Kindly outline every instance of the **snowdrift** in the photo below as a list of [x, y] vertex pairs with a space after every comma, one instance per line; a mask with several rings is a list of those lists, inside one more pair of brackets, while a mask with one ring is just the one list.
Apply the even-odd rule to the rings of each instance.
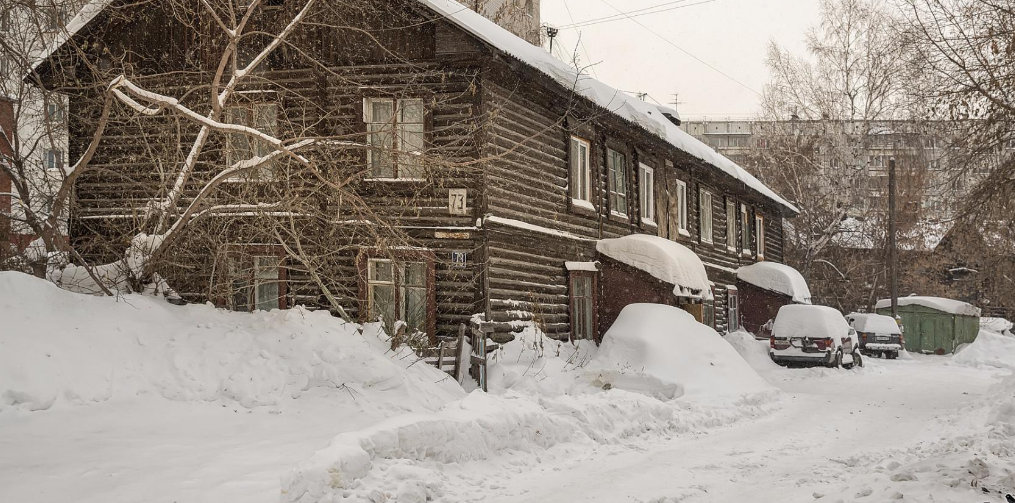
[[675, 307], [655, 304], [633, 304], [624, 308], [614, 324], [605, 335], [598, 353], [590, 362], [586, 372], [598, 373], [597, 380], [611, 387], [648, 394], [663, 400], [689, 395], [700, 397], [740, 395], [765, 391], [770, 389], [763, 379], [747, 364], [737, 351], [712, 329], [698, 322], [688, 313]]
[[552, 342], [530, 326], [519, 338], [501, 348], [489, 370], [491, 394], [477, 391], [433, 414], [418, 414], [391, 419], [368, 429], [337, 436], [327, 448], [323, 448], [282, 478], [282, 501], [304, 503], [349, 499], [376, 501], [427, 501], [471, 499], [475, 494], [447, 495], [449, 472], [461, 467], [516, 453], [545, 456], [561, 445], [611, 445], [646, 435], [666, 435], [705, 430], [769, 414], [777, 402], [777, 395], [720, 336], [682, 311], [666, 306], [642, 304], [626, 307], [598, 350], [590, 345]]
[[420, 364], [406, 354], [392, 354], [378, 329], [345, 323], [324, 312], [310, 312], [303, 309], [253, 313], [231, 313], [206, 305], [174, 306], [159, 298], [134, 295], [118, 299], [82, 295], [64, 291], [52, 284], [21, 273], [0, 272], [0, 317], [5, 327], [0, 333], [0, 413], [7, 409], [39, 410], [152, 395], [172, 400], [234, 403], [247, 408], [277, 404], [312, 390], [341, 393], [375, 391], [398, 396], [394, 401], [435, 407], [463, 395], [460, 386], [432, 367]]
[[952, 356], [951, 361], [957, 364], [975, 367], [993, 367], [1015, 370], [1015, 338], [1006, 336], [990, 331], [980, 329], [976, 339]]

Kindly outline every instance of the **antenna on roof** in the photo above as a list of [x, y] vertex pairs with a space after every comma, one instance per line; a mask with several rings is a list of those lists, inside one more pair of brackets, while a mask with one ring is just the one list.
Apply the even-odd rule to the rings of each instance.
[[552, 55], [553, 44], [555, 37], [559, 34], [559, 29], [545, 24], [544, 28], [546, 32], [547, 36], [549, 40], [549, 51]]
[[646, 101], [647, 96], [648, 98], [648, 93], [646, 92], [637, 92], [635, 93], [637, 98], [642, 101]]

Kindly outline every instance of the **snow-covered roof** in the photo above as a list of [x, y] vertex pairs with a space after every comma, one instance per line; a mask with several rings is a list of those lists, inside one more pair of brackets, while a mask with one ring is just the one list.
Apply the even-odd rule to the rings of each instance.
[[811, 293], [804, 277], [795, 269], [787, 265], [773, 262], [761, 262], [742, 267], [737, 270], [737, 279], [764, 289], [790, 296], [794, 302], [805, 304], [811, 304]]
[[[980, 309], [965, 302], [944, 298], [923, 296], [898, 297], [898, 306], [917, 305], [926, 307], [951, 314], [970, 316], [980, 316]], [[891, 299], [881, 299], [876, 304], [876, 309], [890, 308], [891, 304]]]
[[901, 334], [901, 330], [897, 323], [889, 316], [871, 313], [850, 313], [846, 318], [857, 332], [881, 334]]
[[832, 307], [815, 305], [790, 304], [780, 308], [774, 322], [772, 334], [776, 336], [789, 338], [802, 337], [822, 338], [827, 337], [845, 337], [849, 332], [849, 326], [840, 312]]
[[708, 299], [712, 297], [710, 285], [703, 263], [695, 253], [683, 245], [661, 237], [643, 234], [634, 234], [623, 237], [598, 241], [596, 248], [599, 253], [617, 261], [643, 271], [664, 282], [674, 285], [673, 292], [675, 296]]
[[682, 130], [667, 118], [657, 106], [642, 101], [587, 75], [578, 73], [571, 67], [540, 47], [534, 46], [488, 19], [454, 0], [418, 0], [422, 3], [479, 39], [549, 76], [565, 87], [571, 88], [594, 103], [658, 136], [677, 148], [697, 158], [709, 163], [795, 214], [800, 211], [738, 165]]
[[[531, 44], [485, 17], [454, 0], [417, 0], [422, 4], [446, 18], [460, 28], [486, 43], [547, 75], [563, 86], [571, 88], [594, 103], [658, 136], [677, 148], [716, 167], [794, 214], [799, 213], [798, 209], [740, 166], [682, 130], [667, 118], [659, 107], [642, 101], [575, 70], [540, 47]], [[40, 58], [36, 65], [45, 60], [73, 35], [85, 26], [113, 0], [90, 0], [54, 41], [53, 45]]]

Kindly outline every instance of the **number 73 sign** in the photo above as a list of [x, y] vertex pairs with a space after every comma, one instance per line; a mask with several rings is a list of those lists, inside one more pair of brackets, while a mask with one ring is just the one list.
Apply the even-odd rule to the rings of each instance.
[[467, 189], [449, 189], [448, 209], [451, 215], [468, 215], [467, 200]]

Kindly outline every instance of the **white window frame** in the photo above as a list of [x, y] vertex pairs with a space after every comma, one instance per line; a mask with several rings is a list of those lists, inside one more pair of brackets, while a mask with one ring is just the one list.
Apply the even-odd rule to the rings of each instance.
[[594, 209], [592, 202], [592, 183], [590, 159], [591, 143], [583, 138], [572, 135], [570, 139], [569, 150], [569, 194], [574, 205], [590, 209]]
[[688, 226], [687, 183], [677, 179], [677, 207], [678, 233], [683, 236], [690, 237]]
[[739, 319], [739, 293], [736, 287], [730, 286], [727, 289], [727, 332], [734, 332], [740, 328]]
[[44, 150], [44, 167], [47, 171], [58, 172], [63, 171], [65, 164], [65, 155], [63, 149], [53, 148], [49, 148]]
[[[378, 153], [372, 148], [367, 149], [367, 180], [376, 181], [424, 181], [422, 159], [425, 148], [426, 122], [426, 112], [422, 98], [365, 97], [363, 101], [363, 120], [367, 127], [366, 144], [371, 145], [373, 134], [389, 134], [391, 143], [390, 151]], [[386, 103], [391, 106], [392, 116], [387, 122], [375, 122], [371, 121], [373, 108], [375, 103]], [[378, 176], [373, 173], [374, 158], [379, 155], [388, 157], [392, 176]], [[419, 111], [419, 122], [407, 121], [402, 112], [411, 105], [415, 105]], [[409, 151], [404, 142], [405, 138], [409, 137], [410, 133], [419, 137], [419, 151]], [[409, 166], [417, 173], [407, 176], [401, 171], [411, 171], [405, 166]], [[414, 165], [406, 160], [417, 156], [418, 164]], [[373, 132], [370, 127], [379, 127]]]
[[713, 221], [712, 194], [704, 188], [699, 190], [699, 235], [701, 243], [714, 244], [713, 237]]
[[654, 168], [643, 163], [639, 163], [639, 198], [641, 214], [641, 221], [647, 224], [656, 225], [655, 218], [655, 211]]
[[765, 237], [764, 216], [760, 214], [755, 214], [755, 226], [756, 238], [757, 256], [758, 260], [764, 260], [765, 256]]
[[736, 225], [738, 217], [736, 203], [733, 199], [727, 198], [726, 205], [726, 228], [727, 238], [726, 240], [727, 250], [731, 252], [736, 252], [737, 240]]
[[750, 237], [751, 228], [750, 227], [750, 215], [748, 207], [746, 204], [740, 204], [741, 237], [739, 245], [742, 248], [741, 253], [745, 256], [751, 256], [751, 251], [749, 247], [751, 242]]
[[[611, 215], [626, 218], [628, 217], [629, 196], [628, 183], [628, 178], [627, 157], [624, 153], [607, 148], [607, 156], [608, 202]], [[614, 154], [618, 155], [622, 162], [621, 166], [617, 167], [614, 160]], [[615, 203], [614, 198], [619, 199], [622, 197], [624, 201], [623, 206]], [[620, 169], [619, 187], [615, 179], [617, 173], [614, 172]]]

